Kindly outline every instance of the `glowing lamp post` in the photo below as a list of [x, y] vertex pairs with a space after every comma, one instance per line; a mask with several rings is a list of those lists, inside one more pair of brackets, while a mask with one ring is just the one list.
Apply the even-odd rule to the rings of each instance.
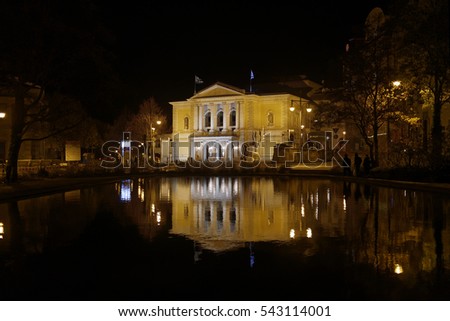
[[[154, 154], [153, 137], [153, 132], [157, 130], [155, 129], [157, 128], [153, 127], [153, 123], [151, 121], [150, 126], [150, 136], [151, 152], [151, 157], [153, 161], [154, 159]], [[156, 123], [158, 126], [162, 124], [161, 120], [157, 120]]]
[[[301, 99], [299, 100], [291, 100], [291, 105], [289, 108], [289, 109], [291, 112], [295, 112], [296, 109], [294, 105], [295, 102], [299, 104], [299, 110], [298, 108], [299, 114], [298, 112], [299, 118], [298, 124], [299, 128], [299, 130], [298, 131], [300, 135], [297, 134], [297, 137], [298, 135], [300, 142], [298, 143], [302, 144], [303, 133], [302, 133], [304, 126], [302, 123], [302, 101]], [[294, 131], [297, 132], [297, 131], [298, 130]]]
[[309, 105], [306, 109], [307, 113], [306, 116], [307, 120], [306, 121], [308, 130], [308, 134], [311, 130], [310, 121], [310, 117], [309, 115], [312, 111], [312, 109]]

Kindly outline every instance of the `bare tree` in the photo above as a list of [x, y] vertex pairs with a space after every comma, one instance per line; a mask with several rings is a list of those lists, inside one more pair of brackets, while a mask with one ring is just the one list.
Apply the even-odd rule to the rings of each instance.
[[377, 167], [379, 163], [379, 142], [380, 128], [388, 121], [394, 122], [408, 115], [410, 110], [408, 98], [411, 87], [406, 79], [402, 79], [402, 82], [396, 82], [398, 74], [398, 63], [396, 55], [398, 49], [394, 41], [395, 35], [392, 23], [387, 23], [381, 9], [373, 9], [366, 22], [366, 36], [359, 44], [348, 50], [344, 59], [344, 100], [346, 104], [343, 110], [344, 114], [358, 129], [362, 137], [369, 148], [372, 162]]
[[149, 141], [154, 138], [156, 134], [164, 132], [167, 125], [167, 117], [163, 109], [156, 101], [153, 97], [151, 97], [144, 100], [139, 106], [138, 112], [136, 114], [132, 115], [128, 123], [128, 127], [133, 134], [134, 137], [138, 140], [142, 139]]
[[15, 104], [11, 111], [11, 127], [10, 145], [8, 153], [8, 161], [6, 167], [6, 182], [13, 182], [17, 180], [18, 176], [18, 159], [21, 146], [24, 141], [37, 141], [46, 139], [78, 126], [85, 118], [84, 114], [79, 103], [69, 98], [59, 95], [53, 95], [49, 97], [44, 97], [44, 92], [41, 87], [30, 85], [25, 86], [18, 81], [15, 91]]
[[[0, 1], [0, 11], [9, 13], [0, 20], [0, 89], [15, 99], [11, 113], [11, 130], [6, 178], [10, 182], [17, 181], [17, 165], [20, 148], [24, 140], [44, 139], [62, 132], [81, 122], [81, 117], [74, 117], [75, 121], [70, 121], [68, 117], [76, 116], [68, 110], [81, 102], [85, 105], [97, 106], [99, 97], [105, 92], [98, 84], [107, 84], [109, 79], [113, 79], [105, 49], [100, 36], [98, 20], [93, 19], [92, 3], [88, 1], [68, 3], [39, 0]], [[46, 133], [39, 136], [36, 128], [45, 123], [47, 128]], [[73, 97], [67, 105], [67, 97]], [[62, 93], [58, 97], [57, 92]]]

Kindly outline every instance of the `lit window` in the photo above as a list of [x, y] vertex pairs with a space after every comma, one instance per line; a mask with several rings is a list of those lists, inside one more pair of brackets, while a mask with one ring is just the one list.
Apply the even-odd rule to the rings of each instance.
[[236, 111], [234, 110], [233, 109], [230, 113], [230, 126], [232, 127], [236, 127]]
[[221, 128], [219, 129], [223, 128], [224, 124], [223, 125], [224, 121], [223, 116], [223, 111], [219, 111], [217, 114], [217, 127]]
[[206, 128], [210, 128], [211, 126], [211, 113], [209, 110], [207, 113], [206, 111], [205, 118], [205, 126]]

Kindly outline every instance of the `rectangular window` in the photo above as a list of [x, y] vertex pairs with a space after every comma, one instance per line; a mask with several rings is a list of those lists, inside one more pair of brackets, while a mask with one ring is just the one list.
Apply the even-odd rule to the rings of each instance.
[[231, 128], [236, 127], [236, 111], [234, 110], [232, 110], [230, 114], [230, 126], [233, 127]]
[[220, 130], [221, 128], [222, 130], [224, 121], [223, 116], [223, 111], [219, 111], [217, 115], [217, 128], [218, 126]]
[[211, 126], [211, 112], [207, 112], [205, 115], [205, 128], [210, 128]]

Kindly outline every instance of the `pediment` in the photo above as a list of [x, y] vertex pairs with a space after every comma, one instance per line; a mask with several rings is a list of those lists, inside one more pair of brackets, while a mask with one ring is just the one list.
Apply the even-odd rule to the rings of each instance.
[[243, 95], [245, 94], [245, 90], [236, 87], [221, 83], [216, 83], [200, 91], [195, 95], [190, 98], [193, 99], [198, 98], [213, 97], [230, 96]]

